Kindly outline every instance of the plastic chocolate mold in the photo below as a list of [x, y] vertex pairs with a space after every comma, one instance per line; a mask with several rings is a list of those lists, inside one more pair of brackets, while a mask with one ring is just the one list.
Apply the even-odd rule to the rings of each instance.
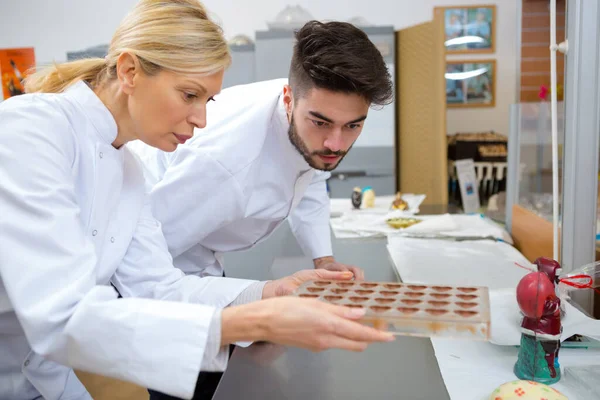
[[418, 308], [410, 307], [400, 307], [397, 309], [400, 313], [405, 314], [410, 314], [418, 312], [419, 310]]
[[300, 297], [307, 298], [316, 298], [320, 297], [318, 295], [310, 294], [301, 294]]
[[362, 283], [360, 286], [364, 288], [372, 288], [377, 286], [377, 284], [373, 283]]
[[401, 284], [384, 284], [384, 287], [391, 290], [397, 290], [403, 287], [403, 285]]
[[462, 308], [469, 309], [467, 308], [472, 308], [477, 306], [477, 303], [469, 302], [458, 302], [455, 304]]
[[391, 307], [387, 306], [371, 306], [370, 309], [378, 313], [387, 311], [391, 310]]
[[348, 291], [348, 289], [341, 289], [335, 288], [337, 289], [331, 289], [331, 293], [332, 292], [336, 294], [340, 294], [347, 293]]
[[361, 322], [378, 327], [383, 327], [398, 335], [429, 337], [446, 337], [469, 338], [479, 340], [488, 340], [490, 333], [490, 309], [488, 288], [473, 287], [383, 282], [352, 282], [319, 280], [305, 283], [295, 292], [297, 296], [316, 299], [334, 304], [357, 308], [363, 308], [367, 311]]
[[372, 290], [363, 290], [357, 289], [359, 290], [355, 290], [355, 292], [361, 295], [369, 295], [375, 292]]

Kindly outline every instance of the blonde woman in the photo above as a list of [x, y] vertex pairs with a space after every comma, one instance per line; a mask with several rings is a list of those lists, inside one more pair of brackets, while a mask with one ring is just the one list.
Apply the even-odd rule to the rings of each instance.
[[[206, 123], [205, 106], [220, 89], [224, 72], [231, 59], [220, 29], [209, 19], [203, 6], [195, 0], [142, 0], [123, 21], [113, 37], [107, 59], [79, 61], [55, 66], [32, 76], [26, 83], [27, 94], [9, 99], [0, 105], [0, 324], [0, 399], [85, 399], [90, 397], [73, 372], [72, 367], [124, 380], [182, 398], [192, 398], [199, 371], [222, 371], [226, 364], [229, 344], [244, 341], [267, 341], [317, 350], [333, 347], [358, 351], [371, 342], [392, 340], [392, 335], [357, 324], [361, 311], [285, 296], [306, 279], [348, 279], [347, 272], [304, 271], [278, 281], [260, 282], [222, 278], [187, 276], [174, 268], [158, 222], [152, 217], [145, 195], [142, 169], [124, 144], [135, 139], [165, 151], [172, 151]], [[189, 198], [189, 208], [203, 199]]]

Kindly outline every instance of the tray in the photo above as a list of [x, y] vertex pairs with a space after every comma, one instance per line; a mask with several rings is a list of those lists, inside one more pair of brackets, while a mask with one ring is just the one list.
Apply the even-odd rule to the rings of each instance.
[[387, 282], [355, 282], [319, 280], [306, 282], [295, 291], [296, 296], [316, 299], [330, 303], [352, 307], [364, 307], [367, 311], [361, 322], [378, 327], [384, 327], [394, 334], [408, 336], [465, 338], [477, 340], [489, 340], [490, 332], [490, 306], [488, 289], [484, 287], [474, 287], [464, 286], [456, 287], [445, 285], [429, 285]]
[[481, 161], [479, 151], [479, 146], [502, 145], [506, 146], [507, 142], [507, 137], [493, 132], [483, 132], [479, 133], [456, 133], [458, 134], [448, 136], [448, 144], [447, 159], [453, 161], [465, 159], [472, 159], [475, 161]]

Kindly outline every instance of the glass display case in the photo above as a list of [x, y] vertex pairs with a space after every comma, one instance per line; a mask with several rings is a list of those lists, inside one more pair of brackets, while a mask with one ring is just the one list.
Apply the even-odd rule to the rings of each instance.
[[[511, 125], [508, 141], [508, 172], [506, 196], [506, 225], [520, 251], [531, 261], [540, 256], [553, 257], [553, 204], [551, 107], [549, 102], [513, 104], [510, 111]], [[593, 179], [587, 185], [595, 188], [592, 192], [593, 204], [586, 198], [569, 196], [565, 191], [566, 186], [573, 187], [573, 171], [571, 171], [571, 182], [565, 180], [569, 176], [564, 172], [574, 168], [573, 161], [566, 161], [566, 151], [574, 151], [573, 145], [579, 147], [573, 140], [566, 140], [566, 129], [565, 102], [559, 102], [557, 106], [559, 205], [559, 259], [565, 271], [576, 270], [584, 264], [576, 264], [562, 256], [564, 252], [575, 253], [585, 251], [577, 247], [585, 244], [582, 240], [574, 241], [565, 235], [564, 224], [573, 224], [579, 235], [584, 228], [581, 223], [573, 223], [573, 219], [578, 216], [572, 212], [587, 206], [594, 208], [594, 228], [587, 237], [588, 241], [595, 243], [595, 260], [600, 260], [600, 192], [600, 165], [594, 164]], [[600, 295], [593, 299], [581, 299], [576, 303], [590, 315], [600, 316]], [[592, 293], [581, 293], [593, 298]], [[594, 282], [594, 286], [600, 286], [600, 282]], [[565, 208], [565, 202], [570, 202], [569, 206]], [[580, 177], [581, 172], [575, 176]], [[573, 211], [565, 213], [569, 209]]]
[[[553, 216], [552, 185], [552, 152], [551, 109], [549, 101], [537, 103], [521, 103], [512, 105], [510, 110], [511, 126], [509, 136], [507, 199], [506, 208], [507, 226], [511, 227], [512, 211], [512, 205], [519, 205], [552, 223]], [[561, 215], [562, 181], [562, 165], [564, 145], [564, 102], [559, 102], [557, 106], [559, 171], [559, 216]]]

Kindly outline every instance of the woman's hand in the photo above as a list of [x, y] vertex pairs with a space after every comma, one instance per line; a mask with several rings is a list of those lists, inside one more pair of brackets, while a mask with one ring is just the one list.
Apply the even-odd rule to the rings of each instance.
[[329, 304], [321, 301], [294, 297], [279, 297], [271, 299], [255, 302], [240, 306], [225, 308], [222, 312], [222, 345], [243, 341], [267, 341], [283, 345], [303, 348], [315, 351], [321, 351], [332, 348], [336, 348], [354, 351], [363, 351], [370, 343], [392, 341], [395, 337], [391, 334], [362, 324], [356, 321], [364, 316], [365, 310], [361, 308], [353, 308]]

